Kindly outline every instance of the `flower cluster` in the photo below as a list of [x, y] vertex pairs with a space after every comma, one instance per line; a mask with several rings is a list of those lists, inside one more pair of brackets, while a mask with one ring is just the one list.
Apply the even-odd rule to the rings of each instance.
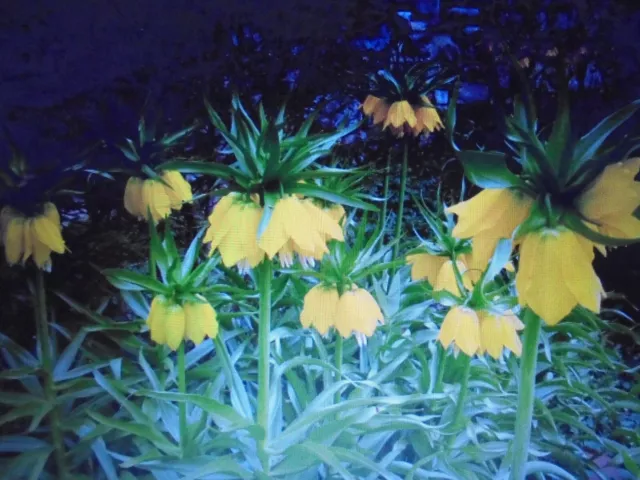
[[335, 328], [344, 339], [354, 333], [360, 344], [365, 342], [366, 337], [372, 336], [379, 322], [384, 324], [384, 317], [378, 305], [369, 292], [354, 285], [346, 291], [340, 294], [336, 286], [329, 286], [322, 284], [317, 284], [304, 296], [304, 304], [300, 318], [302, 325], [306, 328], [314, 327], [322, 335], [326, 335], [331, 327]]
[[210, 254], [218, 248], [225, 266], [238, 265], [241, 271], [256, 267], [266, 256], [271, 260], [277, 253], [282, 266], [289, 267], [293, 264], [293, 255], [298, 254], [303, 265], [311, 265], [328, 251], [326, 243], [331, 240], [344, 241], [344, 234], [339, 222], [344, 215], [344, 209], [340, 206], [335, 206], [330, 209], [323, 209], [315, 204], [311, 199], [302, 199], [294, 195], [286, 195], [276, 202], [270, 219], [262, 235], [258, 238], [259, 226], [265, 210], [256, 200], [237, 193], [231, 193], [222, 198], [216, 205], [209, 217], [209, 227], [206, 232], [203, 241], [211, 244]]
[[409, 134], [417, 136], [424, 132], [429, 133], [442, 129], [444, 126], [436, 109], [425, 94], [420, 97], [421, 103], [413, 105], [407, 100], [396, 101], [390, 104], [382, 98], [377, 97], [373, 95], [368, 95], [365, 100], [362, 106], [363, 111], [366, 115], [372, 116], [374, 124], [383, 124], [383, 129], [390, 127], [393, 134], [399, 137]]
[[59, 212], [53, 203], [48, 202], [44, 204], [42, 213], [34, 217], [27, 217], [11, 207], [4, 207], [0, 213], [0, 236], [5, 246], [5, 254], [8, 265], [13, 265], [19, 262], [25, 263], [31, 257], [39, 269], [49, 269], [51, 265], [51, 252], [65, 253], [65, 243], [61, 233], [62, 229]]
[[192, 190], [190, 185], [178, 171], [165, 171], [157, 178], [144, 180], [137, 177], [130, 177], [125, 187], [124, 204], [126, 211], [139, 218], [146, 219], [149, 211], [154, 222], [158, 222], [168, 216], [172, 209], [179, 210], [184, 203], [192, 200]]
[[218, 335], [218, 326], [215, 309], [201, 296], [195, 301], [186, 301], [181, 304], [176, 303], [162, 295], [156, 295], [153, 300], [146, 322], [149, 327], [151, 339], [159, 344], [165, 344], [175, 351], [183, 340], [191, 340], [197, 345], [201, 343], [206, 336], [213, 338]]

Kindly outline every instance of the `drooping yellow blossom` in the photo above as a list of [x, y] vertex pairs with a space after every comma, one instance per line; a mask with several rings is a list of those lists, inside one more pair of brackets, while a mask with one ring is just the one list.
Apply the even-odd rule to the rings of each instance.
[[609, 165], [577, 199], [576, 206], [582, 216], [595, 225], [595, 229], [601, 234], [617, 238], [640, 238], [640, 221], [633, 214], [640, 204], [640, 182], [635, 182], [635, 177], [640, 169], [640, 157]]
[[549, 325], [555, 325], [568, 315], [579, 304], [597, 314], [600, 310], [600, 302], [604, 295], [602, 285], [592, 266], [592, 262], [594, 258], [593, 243], [563, 226], [556, 229], [549, 228], [524, 235], [520, 245], [520, 263], [516, 278], [516, 285], [520, 305], [529, 307]]
[[439, 115], [437, 111], [426, 95], [421, 96], [422, 103], [418, 105], [413, 105], [406, 100], [397, 101], [389, 104], [385, 100], [372, 95], [368, 95], [363, 103], [362, 108], [364, 113], [369, 116], [373, 116], [373, 124], [383, 123], [383, 129], [390, 127], [393, 133], [397, 136], [402, 137], [406, 133], [410, 133], [416, 136], [424, 132], [428, 134], [444, 127]]
[[192, 201], [192, 191], [190, 185], [178, 171], [164, 171], [161, 176], [162, 181], [155, 179], [149, 179], [143, 180], [134, 176], [128, 180], [125, 188], [124, 201], [125, 209], [131, 214], [143, 219], [147, 218], [147, 211], [150, 211], [153, 221], [157, 222], [167, 217], [172, 209], [179, 210], [184, 202]]
[[5, 256], [8, 264], [13, 265], [21, 261], [23, 265], [31, 256], [39, 269], [50, 269], [51, 259], [50, 261], [51, 252], [64, 253], [66, 248], [62, 233], [62, 228], [58, 211], [53, 203], [48, 202], [44, 206], [42, 214], [32, 217], [27, 217], [9, 207], [4, 207], [0, 216], [0, 234], [2, 238], [2, 242], [5, 246]]
[[470, 199], [447, 208], [445, 212], [457, 214], [458, 219], [452, 233], [457, 238], [473, 238], [473, 254], [474, 270], [477, 270], [477, 265], [487, 265], [494, 253], [496, 246], [500, 239], [511, 237], [515, 229], [529, 216], [533, 203], [533, 199], [512, 189], [485, 189]]
[[497, 359], [501, 356], [503, 348], [507, 348], [517, 356], [521, 355], [522, 345], [517, 332], [525, 327], [517, 316], [510, 311], [499, 314], [483, 310], [475, 310], [468, 307], [455, 306], [446, 315], [437, 338], [446, 349], [452, 343], [468, 356], [486, 353]]
[[157, 295], [152, 302], [149, 314], [146, 321], [149, 327], [151, 339], [157, 343], [168, 345], [174, 352], [184, 340], [192, 340], [196, 345], [202, 342], [205, 336], [214, 337], [218, 334], [218, 324], [216, 318], [216, 313], [209, 303], [204, 300], [200, 302], [187, 302], [182, 306], [172, 302], [163, 295]]
[[312, 326], [324, 336], [333, 325], [344, 338], [354, 334], [358, 336], [372, 336], [379, 322], [384, 324], [384, 317], [374, 298], [365, 290], [355, 286], [350, 290], [339, 295], [336, 286], [316, 285], [305, 295], [303, 310], [301, 314], [301, 323], [306, 328]]
[[258, 230], [263, 210], [259, 205], [252, 201], [245, 201], [239, 194], [231, 193], [220, 199], [214, 208], [208, 219], [210, 225], [203, 239], [204, 243], [211, 242], [210, 255], [217, 248], [220, 252], [224, 265], [230, 267], [237, 264], [243, 270], [257, 266], [264, 259], [264, 252], [258, 245]]
[[481, 350], [496, 359], [500, 358], [504, 347], [511, 351], [517, 356], [521, 356], [522, 350], [522, 344], [517, 332], [524, 329], [524, 325], [517, 316], [510, 311], [507, 311], [501, 314], [496, 314], [492, 312], [482, 311], [478, 312], [480, 323]]
[[452, 343], [467, 355], [470, 356], [476, 354], [481, 347], [480, 324], [478, 316], [474, 310], [467, 307], [456, 306], [451, 308], [445, 317], [437, 338], [446, 349]]
[[379, 306], [371, 294], [365, 290], [354, 286], [351, 290], [343, 293], [340, 297], [336, 307], [335, 326], [341, 336], [345, 338], [352, 334], [361, 334], [368, 337], [372, 336], [377, 326], [378, 322], [384, 324], [384, 318]]
[[309, 199], [300, 199], [294, 196], [286, 196], [276, 202], [271, 218], [258, 243], [259, 247], [271, 258], [281, 251], [288, 260], [293, 251], [301, 257], [311, 257], [319, 260], [328, 250], [326, 242], [332, 239], [344, 241], [344, 235], [341, 227], [335, 220]]
[[335, 287], [329, 287], [319, 284], [309, 290], [304, 299], [303, 309], [300, 316], [301, 322], [304, 328], [314, 327], [321, 335], [326, 335], [330, 327], [334, 325], [336, 317], [336, 310], [339, 299], [339, 294]]

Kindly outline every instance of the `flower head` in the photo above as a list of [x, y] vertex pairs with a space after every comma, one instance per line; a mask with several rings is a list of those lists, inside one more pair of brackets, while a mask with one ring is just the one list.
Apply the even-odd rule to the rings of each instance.
[[169, 215], [172, 209], [179, 210], [184, 202], [192, 201], [192, 191], [190, 186], [178, 171], [164, 171], [159, 179], [149, 179], [143, 180], [137, 177], [132, 177], [128, 180], [125, 188], [124, 201], [125, 209], [131, 214], [140, 218], [147, 218], [147, 211], [151, 213], [152, 219], [156, 223]]
[[231, 193], [221, 198], [214, 208], [208, 219], [209, 225], [202, 242], [211, 242], [210, 254], [219, 249], [224, 265], [228, 267], [238, 264], [244, 266], [248, 265], [252, 268], [258, 265], [264, 258], [264, 252], [258, 245], [258, 229], [262, 215], [262, 208], [253, 201], [245, 201], [240, 194]]
[[640, 220], [632, 215], [640, 204], [640, 182], [636, 182], [635, 178], [640, 168], [640, 157], [623, 161], [608, 166], [577, 199], [576, 206], [581, 215], [589, 221], [596, 225], [596, 228], [601, 234], [618, 238], [640, 238]]
[[324, 254], [328, 252], [326, 241], [333, 239], [344, 241], [344, 235], [341, 227], [334, 219], [309, 199], [300, 199], [294, 196], [287, 196], [278, 200], [275, 205], [272, 216], [258, 243], [259, 247], [271, 258], [280, 252], [288, 259], [291, 254], [295, 252], [302, 257], [309, 257], [320, 260]]
[[437, 338], [446, 349], [453, 342], [456, 347], [463, 351], [466, 355], [471, 356], [477, 353], [481, 348], [480, 325], [477, 313], [473, 309], [466, 307], [456, 306], [451, 308], [445, 317]]
[[5, 256], [8, 264], [13, 265], [19, 262], [24, 264], [31, 256], [39, 269], [49, 269], [51, 264], [51, 252], [64, 253], [66, 248], [62, 233], [60, 217], [57, 209], [53, 203], [45, 203], [41, 214], [34, 217], [27, 217], [10, 207], [4, 207], [0, 215], [0, 234], [2, 238], [2, 242], [5, 246]]
[[216, 312], [207, 301], [186, 302], [182, 305], [173, 302], [162, 295], [158, 295], [153, 299], [147, 320], [152, 340], [160, 344], [165, 344], [175, 351], [183, 340], [192, 340], [196, 345], [202, 342], [205, 336], [214, 337], [218, 334], [218, 324], [216, 318]]
[[342, 336], [346, 338], [352, 334], [368, 336], [372, 336], [379, 322], [384, 324], [384, 319], [381, 311], [374, 298], [365, 290], [354, 286], [340, 296], [335, 286], [325, 286], [321, 284], [312, 288], [304, 298], [304, 306], [301, 315], [301, 323], [306, 328], [312, 326], [317, 329], [320, 334], [325, 335], [331, 326], [335, 327]]
[[383, 129], [390, 127], [394, 135], [401, 137], [406, 133], [413, 134], [415, 137], [424, 132], [428, 134], [444, 127], [437, 111], [426, 95], [420, 96], [420, 100], [417, 104], [413, 104], [406, 100], [401, 100], [389, 103], [385, 100], [369, 94], [362, 106], [363, 112], [367, 115], [372, 116], [374, 124], [383, 123]]
[[555, 325], [566, 317], [578, 304], [598, 314], [600, 310], [600, 302], [604, 295], [602, 285], [592, 266], [592, 262], [594, 258], [593, 243], [563, 226], [555, 229], [549, 228], [527, 234], [523, 237], [520, 247], [520, 265], [516, 277], [516, 285], [520, 305], [529, 307], [549, 325]]

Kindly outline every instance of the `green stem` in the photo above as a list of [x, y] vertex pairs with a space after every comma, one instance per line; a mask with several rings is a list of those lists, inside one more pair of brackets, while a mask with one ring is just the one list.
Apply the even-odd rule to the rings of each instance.
[[[461, 422], [468, 390], [468, 384], [471, 362], [471, 357], [465, 356], [465, 362], [464, 369], [460, 383], [460, 388], [458, 394], [452, 425], [455, 429], [459, 428]], [[455, 437], [453, 434], [450, 438], [450, 444], [454, 441]]]
[[[340, 334], [336, 334], [335, 347], [335, 366], [338, 371], [335, 376], [335, 382], [340, 381], [342, 372], [343, 356], [343, 339]], [[336, 392], [334, 402], [336, 404], [340, 403], [341, 397], [340, 392]]]
[[[180, 394], [186, 394], [186, 378], [185, 355], [185, 342], [183, 341], [180, 345], [177, 352], [178, 389]], [[180, 440], [180, 447], [183, 458], [187, 447], [188, 434], [187, 425], [186, 402], [179, 402], [179, 418]]]
[[[393, 255], [392, 259], [397, 259], [399, 253], [400, 239], [402, 233], [404, 205], [408, 167], [408, 155], [409, 143], [406, 138], [403, 143], [403, 155], [401, 176], [400, 189], [398, 203], [398, 210], [396, 219], [395, 232], [394, 238], [395, 242], [393, 249]], [[387, 288], [387, 292], [389, 291], [396, 268], [392, 268], [389, 277]]]
[[444, 374], [448, 357], [446, 349], [438, 342], [438, 366], [437, 375], [434, 388], [434, 393], [441, 393], [442, 391], [443, 382]]
[[264, 439], [260, 442], [259, 449], [259, 453], [264, 473], [269, 476], [270, 463], [269, 456], [265, 448], [269, 438], [269, 379], [270, 341], [271, 315], [271, 294], [272, 264], [270, 260], [266, 259], [261, 264], [258, 276], [259, 288], [259, 336], [258, 343], [259, 348], [258, 371], [258, 403], [257, 412], [258, 424], [264, 429]]
[[527, 308], [524, 319], [525, 327], [523, 339], [523, 350], [520, 365], [520, 370], [518, 400], [513, 448], [511, 480], [525, 480], [526, 473], [525, 468], [527, 462], [531, 431], [535, 389], [535, 380], [541, 320], [539, 316]]
[[390, 151], [387, 156], [387, 160], [384, 177], [383, 198], [384, 198], [378, 231], [384, 234], [384, 226], [387, 219], [388, 200], [389, 192], [390, 175], [391, 169], [392, 152]]
[[51, 438], [54, 449], [54, 456], [58, 475], [57, 479], [66, 480], [69, 476], [66, 464], [63, 435], [60, 427], [62, 423], [59, 405], [57, 403], [55, 384], [53, 377], [53, 363], [52, 352], [50, 346], [45, 287], [43, 273], [40, 269], [36, 269], [35, 280], [35, 295], [34, 304], [35, 310], [36, 330], [41, 350], [44, 390], [45, 397], [48, 403], [53, 406], [49, 414], [49, 418]]

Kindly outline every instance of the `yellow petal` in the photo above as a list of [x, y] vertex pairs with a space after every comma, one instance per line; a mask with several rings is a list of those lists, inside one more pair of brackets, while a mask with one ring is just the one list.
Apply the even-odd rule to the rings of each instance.
[[152, 340], [158, 344], [162, 344], [166, 343], [166, 330], [165, 321], [167, 312], [168, 300], [163, 295], [156, 295], [152, 301], [149, 315], [146, 322], [149, 326], [150, 335]]
[[413, 281], [427, 279], [432, 286], [434, 286], [439, 272], [444, 263], [448, 261], [449, 257], [432, 255], [424, 253], [422, 254], [413, 254], [406, 257], [408, 263], [411, 264], [411, 277]]
[[224, 264], [228, 267], [236, 264], [242, 260], [249, 259], [262, 258], [264, 253], [259, 247], [257, 238], [259, 225], [262, 214], [262, 208], [252, 203], [236, 203], [231, 206], [220, 230], [214, 234], [212, 245], [216, 243], [216, 237], [219, 233], [224, 235], [220, 242], [219, 248]]
[[365, 115], [371, 115], [375, 110], [378, 104], [383, 101], [381, 99], [377, 97], [372, 95], [368, 95], [362, 105], [362, 108]]
[[466, 307], [462, 307], [456, 306], [451, 309], [445, 317], [438, 336], [438, 339], [446, 349], [452, 343], [469, 356], [474, 355], [479, 349], [481, 345], [479, 320], [476, 312]]
[[335, 326], [341, 336], [346, 338], [353, 333], [361, 333], [367, 336], [373, 335], [378, 322], [384, 320], [382, 314], [372, 296], [365, 290], [357, 288], [353, 290], [345, 292], [341, 295], [337, 305], [336, 312]]
[[125, 189], [124, 198], [124, 208], [131, 214], [138, 217], [145, 217], [145, 214], [143, 210], [143, 205], [142, 188], [143, 182], [140, 178], [132, 177], [128, 179]]
[[49, 219], [57, 228], [61, 230], [62, 226], [61, 225], [61, 220], [60, 215], [55, 205], [55, 204], [48, 202], [44, 204], [44, 213], [45, 217]]
[[33, 223], [33, 219], [28, 219], [30, 220], [26, 220], [23, 226], [23, 245], [24, 251], [22, 257], [22, 263], [24, 264], [31, 256], [33, 252], [34, 245], [33, 244], [34, 233], [31, 227]]
[[[458, 296], [462, 294], [458, 286], [452, 260], [447, 260], [442, 266], [439, 271], [434, 286], [434, 291], [439, 291], [444, 290]], [[465, 264], [458, 260], [456, 263], [459, 273], [463, 276], [463, 281], [466, 285], [464, 286], [470, 289], [472, 288], [468, 279], [465, 281], [464, 275], [467, 270]]]
[[154, 221], [159, 221], [167, 217], [171, 211], [171, 201], [167, 192], [165, 185], [158, 181], [153, 180], [149, 180], [151, 182], [150, 194], [149, 198], [150, 202], [151, 210]]
[[173, 304], [166, 307], [166, 313], [164, 317], [164, 324], [166, 336], [166, 343], [172, 350], [176, 350], [184, 339], [185, 333], [186, 322], [184, 309], [179, 305]]
[[162, 175], [163, 180], [169, 185], [165, 187], [171, 203], [171, 207], [175, 209], [180, 209], [183, 203], [188, 202], [192, 200], [192, 190], [191, 186], [184, 178], [180, 172], [174, 171], [165, 171]]
[[214, 338], [218, 332], [218, 327], [215, 310], [208, 302], [188, 302], [183, 305], [186, 320], [185, 333], [185, 337], [191, 340], [197, 345], [201, 343], [206, 335]]
[[320, 284], [315, 286], [305, 295], [303, 303], [303, 309], [300, 315], [300, 321], [304, 328], [314, 327], [321, 335], [325, 335], [328, 331], [330, 327], [334, 325], [339, 297], [337, 290]]
[[61, 229], [57, 226], [45, 216], [41, 215], [34, 219], [35, 232], [38, 240], [53, 251], [59, 253], [64, 253], [65, 249], [65, 243], [61, 234]]

